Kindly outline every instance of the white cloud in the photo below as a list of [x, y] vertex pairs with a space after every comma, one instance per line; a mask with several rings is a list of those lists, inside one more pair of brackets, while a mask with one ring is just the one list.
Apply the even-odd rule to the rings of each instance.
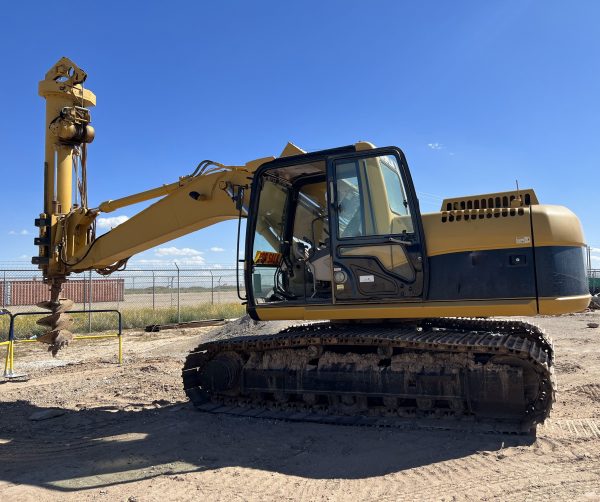
[[138, 259], [133, 261], [131, 265], [145, 265], [147, 266], [173, 268], [174, 263], [180, 266], [205, 266], [205, 261], [204, 257], [200, 256], [191, 256], [187, 257], [174, 259]]
[[23, 229], [19, 231], [13, 230], [11, 230], [7, 233], [10, 235], [29, 235], [29, 231], [25, 229]]
[[172, 262], [168, 260], [152, 259], [132, 259], [131, 262], [133, 264], [154, 265], [165, 265], [172, 264]]
[[433, 150], [440, 150], [445, 148], [443, 144], [436, 142], [432, 143], [428, 143], [428, 147]]
[[123, 223], [129, 219], [129, 217], [124, 215], [109, 217], [103, 217], [97, 218], [96, 223], [97, 227], [101, 229], [111, 229]]
[[22, 235], [28, 235], [29, 233], [29, 231], [25, 229], [24, 229], [19, 232], [21, 236]]
[[9, 233], [9, 235], [16, 235], [17, 233], [16, 231], [12, 230], [11, 230], [7, 233]]
[[178, 265], [191, 266], [196, 266], [203, 265], [205, 264], [205, 260], [203, 257], [199, 256], [192, 256], [194, 257], [189, 257], [181, 259], [174, 260]]
[[215, 246], [210, 248], [210, 251], [215, 252], [224, 252], [225, 250], [226, 249], [219, 247]]
[[198, 257], [203, 254], [201, 251], [191, 248], [178, 248], [174, 246], [170, 247], [158, 248], [155, 253], [158, 256], [171, 256]]
[[174, 246], [168, 247], [161, 247], [134, 257], [130, 261], [131, 266], [138, 266], [156, 268], [174, 269], [174, 263], [181, 267], [198, 268], [206, 266], [205, 258], [201, 255], [205, 254], [199, 250], [187, 247], [181, 248]]

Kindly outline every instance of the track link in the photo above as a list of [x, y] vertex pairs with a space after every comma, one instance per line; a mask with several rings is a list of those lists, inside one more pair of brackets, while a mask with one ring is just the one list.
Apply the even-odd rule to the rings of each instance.
[[553, 345], [540, 328], [524, 322], [477, 319], [448, 318], [444, 319], [427, 319], [411, 323], [346, 324], [318, 323], [292, 327], [273, 335], [244, 336], [201, 344], [189, 354], [182, 373], [185, 392], [196, 407], [205, 411], [246, 416], [343, 424], [405, 426], [408, 422], [431, 427], [471, 429], [505, 432], [529, 432], [546, 419], [554, 402]]

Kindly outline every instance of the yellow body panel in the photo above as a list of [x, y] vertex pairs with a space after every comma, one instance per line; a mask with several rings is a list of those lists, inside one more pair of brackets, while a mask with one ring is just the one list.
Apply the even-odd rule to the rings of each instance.
[[422, 219], [428, 256], [432, 256], [465, 251], [475, 251], [531, 247], [532, 239], [530, 217], [530, 208], [510, 209], [459, 211], [423, 214]]
[[308, 320], [350, 320], [373, 319], [416, 318], [441, 317], [470, 317], [507, 316], [531, 316], [537, 314], [537, 308], [535, 299], [512, 299], [514, 300], [468, 301], [415, 302], [368, 304], [355, 304], [351, 305], [343, 304], [293, 307], [268, 307], [260, 306], [256, 308], [256, 313], [261, 320], [287, 320], [291, 319]]
[[496, 317], [547, 315], [558, 315], [585, 310], [589, 304], [590, 296], [585, 294], [580, 296], [559, 298], [543, 298], [539, 300], [539, 313], [536, 299], [487, 300], [428, 302], [385, 303], [381, 304], [347, 305], [343, 304], [293, 307], [267, 307], [261, 306], [256, 308], [256, 313], [261, 320], [287, 320], [291, 319], [306, 320], [350, 320], [373, 319], [416, 318], [443, 317]]
[[[504, 209], [452, 211], [447, 212], [423, 214], [422, 217], [428, 256], [435, 256], [450, 253], [466, 251], [478, 251], [500, 249], [510, 249], [549, 246], [585, 246], [585, 241], [581, 225], [576, 215], [566, 207], [553, 205], [534, 205], [529, 207]], [[535, 235], [531, 232], [532, 223]]]
[[533, 228], [535, 229], [535, 246], [585, 246], [585, 241], [582, 228], [578, 217], [566, 207], [554, 205], [540, 205], [531, 207]]
[[586, 295], [550, 298], [539, 298], [539, 314], [544, 315], [559, 315], [569, 313], [584, 311], [590, 303], [591, 295]]

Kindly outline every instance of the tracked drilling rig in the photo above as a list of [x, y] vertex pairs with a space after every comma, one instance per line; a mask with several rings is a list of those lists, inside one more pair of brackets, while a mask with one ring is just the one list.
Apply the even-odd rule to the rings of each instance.
[[[106, 274], [123, 267], [129, 257], [157, 245], [227, 219], [247, 218], [243, 270], [247, 312], [253, 319], [313, 321], [270, 336], [246, 336], [202, 344], [188, 355], [183, 371], [184, 390], [197, 407], [209, 411], [248, 414], [317, 421], [372, 424], [412, 418], [486, 424], [496, 429], [528, 431], [547, 417], [554, 399], [554, 355], [551, 341], [538, 327], [524, 322], [492, 319], [488, 317], [553, 315], [584, 310], [589, 301], [583, 258], [584, 239], [578, 218], [565, 207], [540, 204], [533, 189], [519, 190], [445, 199], [439, 212], [422, 214], [404, 154], [397, 147], [377, 148], [366, 142], [308, 153], [289, 143], [280, 156], [257, 159], [235, 167], [203, 160], [193, 172], [169, 184], [89, 208], [86, 183], [86, 146], [93, 138], [89, 109], [96, 97], [83, 86], [86, 74], [65, 57], [49, 71], [39, 87], [47, 105], [44, 211], [37, 220], [39, 254], [32, 260], [42, 269], [51, 297], [41, 305], [52, 311], [42, 322], [49, 330], [40, 338], [54, 353], [70, 341], [68, 309], [72, 303], [60, 300], [60, 288], [70, 274], [92, 269]], [[97, 215], [156, 197], [157, 201], [99, 238], [94, 223]]]

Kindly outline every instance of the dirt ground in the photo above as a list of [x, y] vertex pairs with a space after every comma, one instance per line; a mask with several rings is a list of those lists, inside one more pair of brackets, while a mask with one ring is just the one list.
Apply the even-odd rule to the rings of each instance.
[[[588, 321], [600, 322], [599, 312], [560, 317], [535, 319], [555, 340], [559, 392], [551, 418], [538, 429], [537, 438], [437, 430], [368, 428], [296, 423], [207, 414], [194, 410], [186, 401], [180, 385], [180, 371], [186, 352], [201, 341], [213, 337], [207, 328], [149, 334], [127, 333], [124, 365], [117, 365], [115, 341], [78, 342], [54, 360], [33, 343], [16, 348], [15, 369], [29, 373], [29, 381], [0, 383], [0, 501], [80, 500], [127, 501], [206, 500], [249, 501], [278, 500], [445, 500], [600, 500], [600, 329], [587, 328]], [[56, 417], [35, 421], [31, 416], [50, 408], [56, 410]]]

